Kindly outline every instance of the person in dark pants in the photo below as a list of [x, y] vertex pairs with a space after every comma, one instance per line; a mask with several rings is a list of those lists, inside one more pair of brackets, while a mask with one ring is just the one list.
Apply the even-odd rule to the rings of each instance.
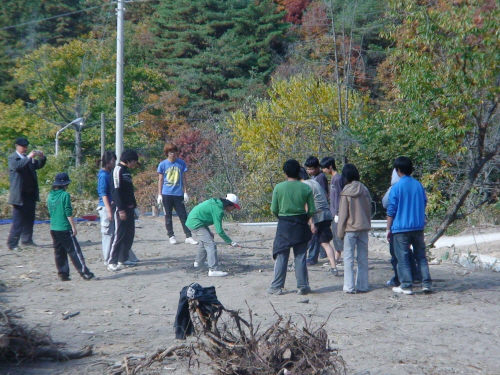
[[424, 240], [425, 216], [425, 210], [427, 202], [425, 191], [421, 183], [411, 177], [413, 169], [412, 161], [407, 157], [401, 156], [395, 159], [394, 166], [398, 175], [402, 179], [391, 188], [387, 212], [387, 239], [394, 242], [394, 251], [398, 261], [397, 268], [400, 285], [392, 288], [394, 292], [408, 295], [413, 294], [412, 287], [412, 273], [410, 263], [410, 252], [413, 252], [414, 258], [422, 276], [422, 292], [427, 293], [432, 293], [432, 283], [426, 253], [426, 248]]
[[10, 185], [10, 192], [8, 202], [13, 208], [12, 223], [7, 243], [9, 249], [16, 251], [19, 250], [19, 240], [22, 246], [36, 246], [33, 241], [33, 229], [35, 218], [36, 202], [39, 201], [39, 190], [36, 170], [45, 167], [46, 159], [42, 151], [34, 150], [26, 155], [29, 143], [27, 139], [18, 137], [15, 141], [16, 152], [9, 156], [8, 161]]
[[297, 280], [297, 294], [304, 295], [311, 292], [309, 284], [306, 261], [307, 245], [312, 236], [311, 230], [309, 226], [309, 219], [316, 211], [313, 193], [309, 186], [299, 181], [300, 165], [296, 160], [290, 159], [284, 163], [283, 168], [287, 180], [276, 185], [273, 192], [271, 207], [271, 211], [278, 219], [277, 231], [273, 246], [273, 259], [275, 260], [274, 277], [270, 287], [267, 291], [270, 294], [281, 295], [286, 280], [287, 266], [291, 247], [294, 252], [295, 275]]
[[185, 162], [181, 159], [177, 157], [179, 151], [177, 146], [173, 144], [166, 144], [164, 148], [164, 152], [167, 158], [159, 164], [157, 171], [158, 173], [158, 197], [157, 201], [158, 205], [163, 205], [165, 214], [165, 224], [170, 243], [174, 245], [178, 243], [175, 237], [173, 229], [172, 214], [174, 208], [179, 218], [184, 232], [186, 236], [185, 243], [196, 245], [199, 243], [192, 238], [191, 230], [185, 225], [187, 218], [187, 214], [185, 204], [189, 199], [187, 191], [186, 176], [185, 174], [188, 170]]
[[[311, 179], [319, 183], [319, 184], [323, 189], [327, 198], [329, 194], [328, 181], [325, 175], [320, 168], [320, 163], [318, 158], [314, 156], [309, 156], [306, 160], [304, 164], [306, 172], [308, 173]], [[318, 236], [313, 236], [313, 237], [308, 245], [308, 249], [309, 255], [307, 261], [307, 265], [316, 265], [319, 258], [323, 259], [328, 257], [325, 251], [318, 240]]]
[[114, 168], [112, 177], [111, 192], [114, 208], [115, 231], [108, 260], [108, 271], [117, 271], [124, 268], [124, 264], [129, 258], [129, 253], [133, 243], [135, 234], [135, 229], [134, 210], [137, 206], [134, 192], [134, 188], [131, 174], [128, 168], [135, 168], [138, 161], [138, 154], [133, 150], [125, 149], [120, 158], [120, 163]]
[[73, 217], [73, 212], [69, 193], [66, 190], [71, 181], [67, 173], [58, 173], [52, 186], [52, 190], [48, 196], [47, 201], [47, 205], [50, 217], [50, 222], [51, 234], [53, 241], [56, 267], [61, 281], [70, 281], [70, 273], [68, 261], [68, 255], [78, 273], [86, 280], [94, 279], [94, 275], [86, 266], [83, 254], [76, 238], [77, 231]]

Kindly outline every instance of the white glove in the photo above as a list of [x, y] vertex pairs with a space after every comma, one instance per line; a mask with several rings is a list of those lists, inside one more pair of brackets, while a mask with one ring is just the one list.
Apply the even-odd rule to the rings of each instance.
[[233, 247], [241, 247], [241, 245], [240, 245], [234, 241], [231, 243], [232, 248]]
[[184, 193], [184, 199], [183, 203], [186, 203], [184, 204], [188, 203], [189, 199], [189, 197], [187, 193]]
[[140, 215], [140, 213], [139, 209], [135, 208], [134, 211], [134, 216], [136, 220], [138, 220]]
[[163, 205], [162, 199], [162, 195], [158, 195], [157, 200], [157, 204], [159, 205]]
[[339, 218], [338, 215], [335, 215], [334, 220], [335, 223], [338, 223]]

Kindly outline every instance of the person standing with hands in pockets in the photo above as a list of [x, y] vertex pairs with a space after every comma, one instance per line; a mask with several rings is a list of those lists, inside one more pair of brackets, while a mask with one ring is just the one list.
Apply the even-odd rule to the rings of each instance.
[[158, 174], [158, 197], [157, 201], [158, 205], [163, 205], [165, 214], [165, 224], [170, 244], [177, 244], [173, 229], [172, 213], [174, 208], [179, 218], [184, 232], [186, 236], [185, 243], [196, 245], [199, 243], [192, 238], [191, 230], [186, 226], [187, 214], [185, 205], [189, 199], [187, 191], [186, 176], [185, 174], [188, 170], [185, 162], [181, 159], [177, 157], [179, 151], [177, 146], [173, 144], [166, 144], [164, 148], [164, 152], [167, 158], [160, 163], [157, 170]]

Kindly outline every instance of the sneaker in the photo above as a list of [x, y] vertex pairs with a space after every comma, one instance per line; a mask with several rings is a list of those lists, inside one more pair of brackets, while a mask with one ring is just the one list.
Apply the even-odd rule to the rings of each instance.
[[191, 237], [189, 237], [185, 239], [185, 243], [195, 245], [199, 244], [197, 243], [199, 242], [195, 240]]
[[337, 268], [330, 268], [329, 273], [330, 273], [334, 276], [339, 276], [339, 274]]
[[323, 264], [321, 267], [330, 267], [330, 262], [329, 261], [324, 263]]
[[315, 261], [307, 260], [306, 263], [307, 266], [313, 266], [317, 264], [317, 261]]
[[171, 244], [176, 244], [178, 243], [176, 239], [175, 240], [175, 236], [173, 236], [169, 238], [170, 245]]
[[343, 260], [342, 259], [338, 259], [337, 261], [336, 259], [336, 264], [339, 265], [343, 265]]
[[429, 294], [433, 293], [433, 291], [431, 287], [423, 287], [422, 290], [424, 294]]
[[273, 288], [271, 287], [267, 289], [267, 293], [269, 294], [276, 295], [282, 295], [283, 293], [282, 288]]
[[15, 248], [10, 248], [10, 250], [16, 252], [20, 252], [22, 249], [19, 247], [13, 247]]
[[60, 281], [71, 281], [70, 277], [68, 276], [59, 276]]
[[209, 270], [208, 272], [208, 276], [215, 277], [221, 277], [226, 276], [229, 274], [226, 272], [215, 270]]
[[309, 287], [302, 287], [304, 288], [300, 288], [297, 290], [297, 294], [300, 295], [306, 295], [310, 293], [311, 293], [311, 288]]
[[122, 265], [127, 266], [132, 267], [137, 266], [137, 262], [129, 260], [126, 261], [122, 263], [119, 262], [119, 265], [124, 264]]
[[400, 287], [394, 287], [392, 288], [393, 292], [408, 295], [412, 295], [413, 293], [414, 292], [410, 289], [404, 289]]
[[89, 274], [84, 274], [80, 275], [87, 281], [92, 279], [96, 276], [92, 273], [87, 273]]
[[107, 269], [109, 270], [107, 271], [115, 272], [120, 270], [124, 267], [121, 267], [117, 264], [108, 264]]
[[108, 265], [108, 262], [107, 261], [103, 261], [103, 265], [106, 266]]

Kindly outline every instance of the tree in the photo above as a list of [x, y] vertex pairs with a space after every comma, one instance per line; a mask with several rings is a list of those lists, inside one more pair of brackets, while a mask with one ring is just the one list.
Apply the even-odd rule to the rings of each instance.
[[431, 193], [431, 209], [437, 210], [442, 220], [428, 244], [433, 245], [451, 223], [468, 215], [483, 204], [493, 201], [498, 191], [500, 138], [500, 40], [498, 36], [499, 4], [493, 0], [484, 1], [470, 0], [452, 2], [444, 1], [394, 1], [390, 2], [391, 12], [394, 22], [387, 35], [397, 43], [382, 71], [388, 79], [386, 85], [389, 97], [394, 98], [394, 106], [380, 114], [386, 125], [386, 131], [392, 133], [395, 149], [411, 149], [423, 166], [423, 182]]
[[160, 2], [157, 8], [157, 16], [152, 20], [156, 43], [155, 53], [160, 67], [176, 84], [189, 99], [187, 107], [191, 109], [201, 108], [220, 113], [222, 108], [234, 106], [244, 97], [262, 92], [275, 64], [274, 55], [282, 52], [284, 36], [288, 25], [282, 22], [283, 13], [276, 13], [276, 6], [269, 0], [257, 1], [240, 1], [218, 0], [202, 1], [171, 0]]

